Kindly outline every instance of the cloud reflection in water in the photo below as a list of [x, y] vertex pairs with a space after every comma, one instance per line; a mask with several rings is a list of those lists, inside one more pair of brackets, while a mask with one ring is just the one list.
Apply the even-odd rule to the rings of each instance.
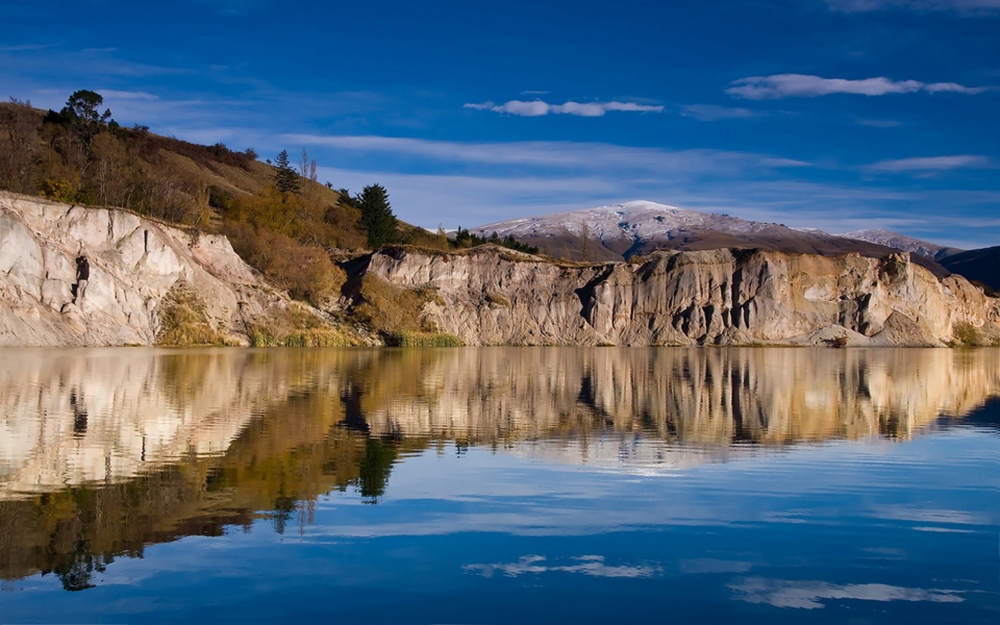
[[471, 564], [463, 566], [463, 570], [472, 573], [478, 573], [488, 578], [499, 572], [509, 577], [515, 577], [527, 574], [537, 574], [553, 572], [580, 573], [588, 576], [614, 578], [627, 578], [650, 577], [663, 571], [659, 565], [644, 564], [632, 566], [626, 565], [610, 566], [605, 563], [605, 557], [598, 555], [585, 555], [572, 558], [576, 563], [565, 565], [546, 565], [546, 556], [536, 555], [524, 555], [515, 563]]

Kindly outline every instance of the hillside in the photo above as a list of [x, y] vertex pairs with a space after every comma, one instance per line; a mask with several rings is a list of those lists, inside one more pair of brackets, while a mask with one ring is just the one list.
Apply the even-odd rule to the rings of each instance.
[[1000, 291], [1000, 246], [966, 251], [949, 256], [942, 260], [942, 264], [951, 271], [962, 275], [972, 281], [979, 282], [987, 286], [994, 291]]
[[[283, 150], [274, 163], [261, 163], [251, 148], [239, 153], [223, 145], [201, 146], [154, 134], [140, 127], [125, 130], [98, 109], [100, 95], [77, 91], [61, 112], [43, 112], [16, 101], [0, 107], [0, 188], [15, 192], [0, 194], [0, 345], [245, 344], [257, 345], [422, 344], [614, 345], [775, 344], [929, 345], [994, 343], [1000, 336], [997, 303], [946, 270], [931, 259], [848, 238], [641, 201], [503, 223], [457, 233], [453, 241], [400, 222], [392, 214], [385, 189], [374, 183], [355, 196], [316, 181], [316, 165], [304, 152], [296, 170]], [[77, 301], [76, 257], [88, 257], [91, 269], [86, 300]], [[589, 261], [584, 263], [553, 260], [552, 256]]]
[[837, 236], [868, 242], [908, 252], [939, 261], [949, 256], [964, 251], [959, 249], [940, 245], [899, 234], [894, 232], [882, 229], [865, 229], [842, 233]]
[[[500, 236], [511, 236], [552, 256], [589, 261], [621, 260], [645, 255], [657, 250], [695, 251], [728, 248], [759, 249], [836, 257], [853, 252], [873, 259], [898, 251], [892, 247], [829, 234], [818, 230], [793, 229], [781, 224], [751, 221], [724, 214], [711, 214], [645, 201], [633, 201], [613, 205], [549, 215], [504, 221], [473, 228], [473, 232], [482, 236], [495, 232]], [[913, 260], [941, 278], [950, 273], [932, 259], [917, 256]]]
[[[115, 122], [109, 110], [101, 111], [103, 98], [95, 92], [79, 91], [71, 95], [62, 111], [43, 111], [17, 100], [0, 104], [0, 191], [31, 195], [70, 205], [121, 208], [137, 216], [228, 239], [234, 251], [269, 283], [296, 299], [327, 310], [335, 310], [345, 276], [335, 262], [388, 242], [447, 248], [447, 239], [400, 221], [392, 214], [386, 190], [374, 183], [355, 196], [329, 182], [322, 184], [316, 178], [317, 163], [303, 150], [298, 163], [292, 163], [284, 150], [272, 161], [261, 162], [252, 147], [239, 152], [221, 144], [205, 146], [155, 134], [142, 125], [126, 129]], [[366, 208], [362, 202], [369, 189], [381, 190], [381, 205]], [[373, 223], [379, 227], [378, 241], [372, 242]], [[376, 221], [368, 217], [379, 210]]]

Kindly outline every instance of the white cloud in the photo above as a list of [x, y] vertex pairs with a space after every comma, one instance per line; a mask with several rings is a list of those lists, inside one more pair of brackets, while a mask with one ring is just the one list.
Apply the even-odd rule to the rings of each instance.
[[857, 123], [864, 126], [879, 128], [893, 128], [903, 126], [902, 122], [896, 120], [880, 119], [863, 119], [857, 119]]
[[733, 96], [754, 100], [773, 99], [788, 97], [814, 97], [835, 94], [850, 94], [870, 96], [911, 93], [922, 91], [930, 93], [948, 92], [967, 94], [975, 94], [990, 90], [990, 87], [966, 87], [953, 82], [928, 84], [914, 80], [895, 81], [884, 77], [879, 77], [855, 80], [835, 78], [824, 78], [819, 76], [798, 74], [776, 74], [778, 75], [746, 77], [732, 82], [726, 93]]
[[1000, 0], [825, 0], [831, 10], [849, 13], [854, 12], [867, 12], [894, 9], [906, 9], [920, 11], [946, 11], [951, 10], [967, 14], [980, 14], [1000, 11]]
[[886, 602], [895, 601], [949, 603], [959, 603], [965, 600], [952, 590], [910, 588], [880, 584], [851, 584], [839, 585], [816, 581], [791, 581], [760, 578], [748, 578], [730, 585], [737, 599], [751, 603], [766, 604], [781, 608], [815, 609], [825, 607], [821, 600], [828, 599]]
[[968, 87], [952, 82], [945, 83], [933, 83], [925, 85], [923, 89], [928, 92], [932, 93], [945, 92], [968, 94], [972, 95], [984, 92], [991, 89], [987, 87]]
[[695, 104], [682, 107], [681, 116], [696, 118], [701, 121], [715, 121], [727, 119], [734, 119], [759, 117], [758, 113], [745, 108], [711, 105]]
[[[389, 187], [394, 209], [403, 220], [432, 229], [438, 225], [470, 227], [520, 217], [567, 211], [637, 199], [645, 199], [702, 211], [727, 213], [751, 220], [782, 223], [795, 227], [816, 227], [831, 232], [882, 227], [968, 250], [995, 244], [1000, 221], [987, 219], [1000, 200], [1000, 191], [953, 188], [918, 190], [909, 187], [811, 181], [812, 164], [773, 155], [703, 149], [683, 150], [633, 147], [591, 142], [461, 142], [374, 136], [330, 136], [301, 134], [278, 136], [273, 146], [257, 141], [255, 148], [276, 151], [283, 146], [305, 146], [321, 162], [336, 166], [320, 167], [320, 180], [357, 190], [376, 181]], [[868, 165], [851, 171], [886, 174]], [[947, 215], [936, 209], [944, 204], [953, 208]]]
[[374, 136], [332, 136], [293, 134], [282, 137], [292, 144], [316, 145], [360, 152], [374, 152], [417, 157], [455, 163], [535, 167], [597, 171], [618, 170], [627, 172], [631, 175], [645, 174], [714, 172], [766, 168], [801, 167], [809, 164], [800, 161], [750, 153], [706, 149], [674, 150], [623, 146], [590, 142], [556, 142], [534, 141], [499, 143], [471, 143]]
[[34, 51], [50, 47], [50, 44], [22, 44], [18, 45], [6, 45], [0, 46], [0, 52], [11, 52]]
[[463, 108], [483, 110], [512, 115], [531, 117], [543, 116], [550, 114], [566, 114], [587, 117], [599, 117], [604, 115], [608, 112], [662, 112], [665, 107], [657, 105], [647, 105], [631, 102], [621, 102], [617, 101], [581, 103], [573, 101], [568, 101], [562, 104], [551, 104], [539, 99], [531, 101], [512, 100], [498, 105], [492, 102], [478, 103], [466, 103]]
[[105, 98], [124, 100], [141, 100], [146, 101], [157, 100], [158, 97], [150, 93], [138, 91], [127, 91], [104, 89], [96, 90]]
[[993, 167], [994, 163], [989, 157], [980, 155], [956, 155], [952, 156], [922, 157], [880, 161], [870, 166], [869, 170], [888, 172], [931, 171], [940, 171], [971, 168], [981, 169]]

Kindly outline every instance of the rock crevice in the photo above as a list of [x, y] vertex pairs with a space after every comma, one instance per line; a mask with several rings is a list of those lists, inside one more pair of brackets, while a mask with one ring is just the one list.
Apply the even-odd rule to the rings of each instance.
[[[373, 255], [363, 269], [403, 289], [433, 287], [445, 303], [424, 307], [424, 320], [442, 331], [452, 333], [471, 345], [602, 345], [707, 345], [768, 344], [941, 346], [966, 341], [957, 337], [959, 327], [970, 328], [980, 343], [995, 343], [1000, 335], [1000, 300], [990, 298], [959, 275], [940, 279], [912, 261], [906, 252], [875, 259], [852, 254], [836, 258], [762, 250], [725, 249], [688, 252], [668, 251], [653, 253], [642, 262], [589, 265], [563, 265], [486, 246], [461, 254], [431, 254], [401, 247]], [[501, 308], [481, 305], [487, 293], [511, 303]]]
[[[742, 249], [656, 252], [639, 261], [595, 264], [559, 263], [492, 245], [462, 252], [443, 253], [396, 246], [342, 263], [348, 278], [343, 290], [345, 301], [358, 301], [362, 278], [371, 274], [399, 288], [435, 291], [419, 312], [424, 326], [455, 335], [468, 345], [731, 345], [768, 344], [888, 346], [939, 346], [951, 344], [996, 344], [1000, 339], [1000, 303], [958, 275], [939, 279], [903, 252], [878, 259], [851, 254], [839, 257]], [[162, 336], [164, 315], [179, 310], [169, 295], [183, 284], [202, 330], [231, 344], [248, 344], [254, 327], [279, 318], [315, 317], [324, 328], [333, 328], [328, 317], [272, 288], [238, 257], [224, 236], [164, 225], [121, 210], [76, 207], [0, 192], [0, 346], [152, 345]], [[90, 260], [90, 277], [85, 298], [74, 302], [75, 258], [82, 253]]]
[[[121, 210], [72, 206], [0, 192], [0, 346], [66, 346], [155, 345], [162, 329], [162, 311], [174, 286], [186, 283], [204, 304], [204, 321], [226, 343], [246, 344], [248, 323], [279, 317], [290, 304], [288, 297], [267, 285], [238, 257], [225, 237], [167, 226]], [[84, 298], [75, 298], [77, 255], [88, 258], [90, 274]]]

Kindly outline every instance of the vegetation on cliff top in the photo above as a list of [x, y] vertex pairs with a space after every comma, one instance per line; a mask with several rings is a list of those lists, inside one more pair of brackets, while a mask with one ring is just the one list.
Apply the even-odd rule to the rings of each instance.
[[[292, 163], [286, 150], [278, 154], [272, 166], [270, 159], [262, 164], [252, 147], [238, 152], [221, 143], [205, 146], [154, 134], [145, 126], [124, 127], [118, 124], [98, 93], [82, 89], [72, 94], [61, 111], [42, 111], [16, 99], [0, 104], [0, 190], [40, 196], [66, 203], [118, 207], [167, 222], [228, 235], [235, 251], [247, 262], [292, 297], [329, 311], [340, 296], [346, 277], [336, 262], [368, 249], [399, 243], [441, 250], [458, 249], [491, 242], [521, 249], [516, 241], [462, 236], [451, 242], [442, 230], [435, 234], [399, 221], [392, 212], [387, 188], [373, 183], [357, 194], [317, 181], [317, 165], [303, 149], [299, 163]], [[377, 329], [384, 332], [418, 332], [421, 328], [391, 324]], [[192, 312], [181, 306], [164, 314]], [[177, 331], [188, 335], [192, 328]]]

